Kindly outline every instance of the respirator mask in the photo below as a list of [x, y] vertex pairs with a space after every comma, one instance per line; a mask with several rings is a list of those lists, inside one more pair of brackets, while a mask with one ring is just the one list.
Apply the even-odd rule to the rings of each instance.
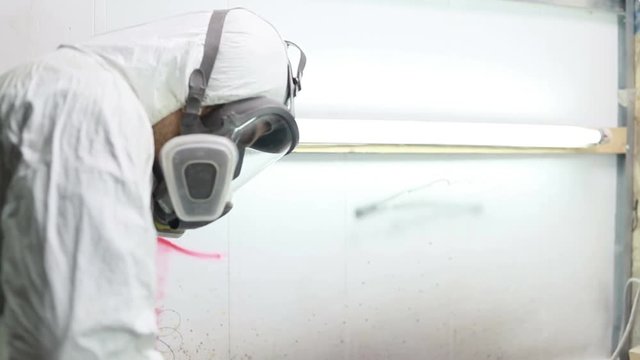
[[287, 47], [295, 46], [300, 52], [300, 59], [295, 77], [289, 63], [287, 98], [282, 103], [266, 97], [253, 97], [216, 106], [204, 116], [200, 114], [203, 100], [219, 48], [225, 17], [230, 10], [214, 11], [211, 18], [205, 42], [203, 59], [199, 68], [194, 70], [189, 79], [189, 90], [181, 124], [180, 135], [170, 140], [162, 147], [154, 168], [153, 210], [154, 222], [159, 233], [170, 236], [180, 236], [185, 230], [201, 227], [218, 219], [231, 209], [230, 196], [232, 191], [238, 188], [266, 167], [294, 150], [298, 142], [298, 129], [295, 121], [293, 101], [301, 87], [300, 81], [306, 62], [305, 54], [293, 43], [286, 42]]

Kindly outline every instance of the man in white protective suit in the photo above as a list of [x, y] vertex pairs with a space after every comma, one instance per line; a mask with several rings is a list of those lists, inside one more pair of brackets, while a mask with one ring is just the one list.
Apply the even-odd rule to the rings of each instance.
[[264, 167], [295, 149], [298, 137], [292, 102], [299, 89], [305, 58], [303, 52], [293, 67], [288, 58], [291, 47], [268, 22], [244, 8], [189, 14], [101, 35], [81, 45], [65, 46], [31, 63], [20, 66], [0, 76], [0, 239], [1, 248], [0, 337], [0, 359], [111, 360], [161, 359], [155, 348], [156, 322], [154, 309], [156, 233], [177, 234], [213, 222], [230, 210], [231, 192]]

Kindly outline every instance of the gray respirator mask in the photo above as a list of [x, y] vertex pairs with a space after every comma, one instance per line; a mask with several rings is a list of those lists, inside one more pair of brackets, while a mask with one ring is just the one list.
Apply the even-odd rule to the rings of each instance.
[[231, 209], [230, 194], [269, 165], [293, 151], [298, 142], [298, 129], [295, 121], [293, 101], [301, 87], [300, 81], [306, 62], [305, 54], [293, 43], [286, 42], [287, 47], [295, 46], [300, 52], [300, 59], [295, 77], [289, 63], [287, 97], [282, 103], [266, 97], [253, 97], [216, 106], [205, 115], [200, 115], [203, 100], [219, 48], [225, 17], [230, 10], [214, 11], [210, 21], [204, 47], [204, 54], [200, 67], [192, 72], [189, 81], [189, 90], [181, 124], [180, 135], [170, 140], [162, 147], [154, 168], [153, 211], [154, 222], [159, 233], [170, 236], [180, 236], [185, 230], [201, 227], [214, 221], [226, 214]]

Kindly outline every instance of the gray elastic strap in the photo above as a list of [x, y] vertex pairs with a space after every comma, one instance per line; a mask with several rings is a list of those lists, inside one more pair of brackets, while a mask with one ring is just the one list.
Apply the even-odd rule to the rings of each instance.
[[195, 69], [191, 74], [189, 80], [189, 89], [185, 106], [185, 111], [181, 125], [181, 133], [185, 134], [202, 132], [202, 125], [199, 120], [199, 113], [217, 56], [220, 45], [225, 20], [226, 16], [231, 9], [215, 10], [210, 19], [206, 35], [202, 60], [199, 68]]
[[204, 46], [204, 52], [200, 68], [204, 75], [205, 88], [209, 81], [220, 46], [221, 39], [225, 19], [230, 9], [220, 10], [214, 11], [211, 17]]

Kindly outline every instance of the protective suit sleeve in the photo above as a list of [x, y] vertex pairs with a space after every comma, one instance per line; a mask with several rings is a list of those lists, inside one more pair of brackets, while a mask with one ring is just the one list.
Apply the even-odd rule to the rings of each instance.
[[[4, 155], [12, 148], [18, 159], [6, 191], [6, 198], [1, 214], [1, 227], [4, 235], [2, 257], [2, 283], [5, 295], [4, 324], [7, 337], [5, 344], [9, 359], [100, 360], [157, 360], [162, 358], [154, 349], [156, 328], [154, 307], [155, 291], [155, 235], [149, 210], [151, 165], [153, 160], [153, 146], [151, 129], [143, 109], [130, 89], [120, 78], [71, 51], [61, 51], [44, 63], [15, 73], [0, 83], [1, 144]], [[73, 74], [63, 73], [68, 68], [73, 68]]]

